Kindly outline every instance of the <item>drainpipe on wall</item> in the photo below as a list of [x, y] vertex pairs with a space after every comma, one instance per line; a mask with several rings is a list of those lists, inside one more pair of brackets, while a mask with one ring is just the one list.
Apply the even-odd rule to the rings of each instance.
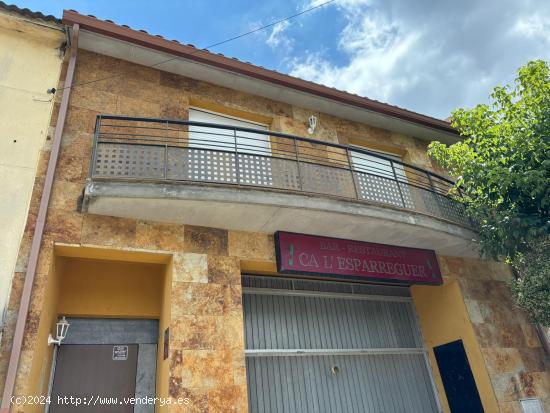
[[13, 394], [22, 345], [35, 275], [46, 218], [60, 147], [65, 121], [76, 62], [78, 45], [79, 24], [73, 24], [72, 29], [70, 59], [63, 89], [62, 97], [53, 140], [51, 152], [47, 168], [44, 186], [39, 207], [36, 224], [33, 236], [20, 304], [13, 340], [2, 400], [0, 407], [0, 413], [8, 413], [11, 405], [11, 399]]

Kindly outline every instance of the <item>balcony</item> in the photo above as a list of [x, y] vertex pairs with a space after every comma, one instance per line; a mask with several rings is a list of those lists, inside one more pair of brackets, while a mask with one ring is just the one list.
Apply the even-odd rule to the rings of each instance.
[[[254, 231], [290, 230], [382, 242], [429, 247], [436, 246], [456, 251], [458, 238], [461, 250], [471, 250], [471, 223], [464, 214], [462, 205], [447, 195], [453, 181], [422, 169], [367, 150], [268, 131], [194, 122], [102, 115], [97, 118], [89, 180], [85, 193], [85, 208], [92, 213]], [[416, 227], [425, 228], [420, 235]]]

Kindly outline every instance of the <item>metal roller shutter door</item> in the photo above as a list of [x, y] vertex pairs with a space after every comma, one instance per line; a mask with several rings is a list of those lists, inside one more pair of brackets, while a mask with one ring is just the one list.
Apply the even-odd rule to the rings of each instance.
[[[437, 412], [439, 408], [434, 389], [408, 289], [355, 285], [351, 284], [243, 276], [243, 297], [249, 406], [250, 412], [420, 412]], [[386, 296], [388, 292], [396, 293], [400, 296]]]

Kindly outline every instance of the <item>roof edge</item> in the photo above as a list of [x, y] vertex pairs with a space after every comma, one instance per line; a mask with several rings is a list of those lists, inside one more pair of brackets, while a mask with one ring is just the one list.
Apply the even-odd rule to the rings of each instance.
[[171, 41], [159, 36], [153, 36], [144, 31], [134, 30], [127, 26], [118, 25], [110, 21], [101, 20], [94, 17], [84, 15], [72, 10], [64, 10], [62, 22], [68, 25], [79, 24], [81, 29], [128, 42], [176, 56], [275, 84], [366, 110], [413, 123], [458, 136], [457, 130], [452, 127], [449, 122], [387, 104], [305, 80], [230, 58], [175, 41]]
[[46, 15], [40, 12], [36, 12], [31, 10], [27, 8], [21, 8], [16, 5], [12, 4], [8, 4], [0, 0], [0, 9], [8, 12], [16, 14], [23, 17], [32, 19], [41, 20], [45, 22], [54, 23], [60, 25], [62, 24], [62, 20], [52, 15]]

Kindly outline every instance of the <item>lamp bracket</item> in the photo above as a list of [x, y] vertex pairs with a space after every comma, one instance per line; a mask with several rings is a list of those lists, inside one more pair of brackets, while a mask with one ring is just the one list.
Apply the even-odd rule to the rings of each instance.
[[50, 334], [49, 333], [48, 340], [48, 346], [53, 344], [60, 345], [62, 341], [54, 339], [52, 335]]

